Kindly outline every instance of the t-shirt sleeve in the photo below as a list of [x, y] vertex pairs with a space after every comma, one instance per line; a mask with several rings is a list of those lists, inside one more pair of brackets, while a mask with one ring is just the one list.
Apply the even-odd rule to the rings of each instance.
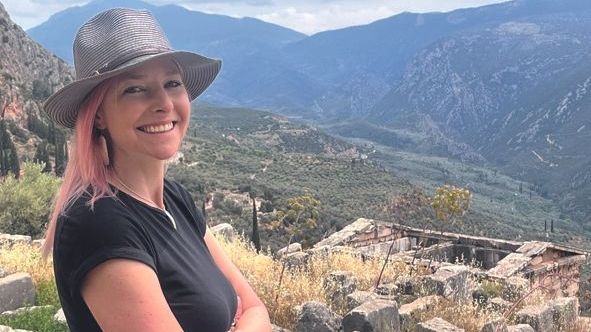
[[60, 266], [65, 269], [64, 273], [68, 278], [68, 283], [72, 296], [79, 294], [81, 285], [88, 272], [105, 261], [116, 258], [129, 259], [141, 262], [156, 270], [153, 247], [143, 228], [122, 208], [117, 207], [113, 199], [101, 199], [95, 203], [95, 207], [92, 211], [87, 207], [82, 207], [63, 217], [58, 221], [63, 223], [60, 234], [60, 247], [56, 258], [62, 260]]

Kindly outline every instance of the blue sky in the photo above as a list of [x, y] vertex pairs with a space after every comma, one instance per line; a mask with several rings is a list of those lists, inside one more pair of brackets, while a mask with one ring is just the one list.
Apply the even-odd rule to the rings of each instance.
[[[448, 11], [459, 8], [473, 7], [507, 1], [504, 0], [354, 0], [205, 0], [144, 0], [155, 5], [174, 3], [193, 10], [239, 17], [245, 16], [258, 18], [262, 20], [280, 25], [308, 34], [355, 25], [366, 24], [379, 19], [391, 16], [404, 11], [417, 12]], [[14, 21], [25, 29], [38, 25], [47, 19], [52, 14], [74, 5], [82, 5], [90, 1], [72, 0], [0, 0]]]

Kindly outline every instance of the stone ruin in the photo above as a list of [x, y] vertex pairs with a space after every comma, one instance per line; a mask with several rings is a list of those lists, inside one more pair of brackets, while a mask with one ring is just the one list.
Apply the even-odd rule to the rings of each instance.
[[[349, 271], [333, 271], [324, 281], [324, 287], [331, 292], [330, 303], [309, 302], [299, 305], [296, 320], [296, 332], [329, 332], [333, 331], [420, 332], [465, 331], [454, 325], [453, 319], [446, 321], [437, 317], [424, 321], [420, 317], [438, 306], [467, 303], [483, 296], [473, 282], [473, 278], [497, 280], [502, 286], [502, 291], [497, 297], [485, 299], [489, 305], [501, 314], [481, 326], [479, 332], [546, 332], [563, 331], [576, 322], [585, 331], [591, 331], [591, 319], [579, 316], [579, 302], [575, 296], [578, 289], [580, 267], [587, 260], [588, 252], [547, 242], [517, 242], [451, 233], [443, 233], [361, 218], [316, 244], [311, 250], [303, 251], [298, 243], [279, 251], [277, 255], [291, 266], [307, 265], [310, 255], [321, 255], [328, 252], [344, 251], [362, 257], [384, 257], [392, 247], [391, 258], [424, 266], [430, 272], [426, 275], [413, 277], [401, 277], [392, 283], [385, 283], [371, 290], [358, 290], [356, 278]], [[0, 315], [10, 315], [39, 308], [30, 306], [35, 300], [35, 290], [30, 276], [25, 273], [7, 274], [0, 269]], [[502, 313], [511, 309], [516, 301], [534, 287], [541, 286], [549, 290], [550, 298], [541, 305], [524, 307], [515, 314], [517, 324], [509, 326], [503, 319]], [[0, 244], [25, 243], [36, 245], [41, 243], [24, 236], [0, 234]], [[211, 228], [213, 232], [230, 240], [237, 234], [229, 224], [222, 224]], [[346, 314], [341, 317], [330, 308], [345, 308]], [[65, 324], [61, 308], [54, 318]], [[289, 332], [281, 327], [273, 326], [273, 332]], [[0, 331], [19, 331], [0, 325]], [[465, 265], [456, 262], [470, 263]]]
[[[308, 253], [298, 252], [288, 254], [286, 258], [299, 257], [294, 261], [305, 261], [304, 256], [324, 251], [343, 251], [362, 257], [385, 257], [390, 250], [390, 259], [422, 265], [428, 275], [412, 278], [400, 278], [393, 284], [385, 284], [369, 291], [357, 290], [354, 279], [348, 272], [336, 271], [327, 279], [340, 280], [329, 305], [308, 303], [301, 306], [296, 331], [454, 331], [465, 331], [438, 317], [426, 321], [420, 321], [421, 314], [431, 310], [438, 304], [459, 304], [482, 299], [481, 291], [472, 280], [490, 280], [503, 287], [498, 297], [485, 299], [490, 308], [499, 313], [498, 317], [480, 327], [480, 332], [546, 332], [563, 331], [576, 325], [584, 331], [591, 331], [591, 319], [579, 316], [579, 302], [577, 296], [581, 267], [587, 260], [589, 253], [578, 249], [548, 242], [531, 241], [520, 242], [421, 229], [390, 223], [361, 218], [316, 244]], [[531, 289], [544, 287], [547, 300], [541, 305], [525, 307], [515, 313], [517, 325], [508, 326], [502, 315], [511, 310], [516, 302], [527, 295]], [[338, 317], [328, 308], [343, 305], [336, 300], [344, 297], [348, 313], [343, 317]], [[316, 325], [321, 320], [324, 325]]]

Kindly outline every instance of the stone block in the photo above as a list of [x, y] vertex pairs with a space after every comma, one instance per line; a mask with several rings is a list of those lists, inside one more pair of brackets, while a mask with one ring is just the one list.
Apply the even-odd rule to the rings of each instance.
[[347, 294], [346, 301], [347, 306], [345, 310], [350, 311], [355, 308], [368, 301], [373, 300], [377, 298], [377, 296], [375, 293], [367, 291], [354, 291], [354, 292], [348, 295]]
[[15, 273], [0, 279], [0, 312], [17, 309], [23, 307], [29, 306], [35, 303], [36, 293], [31, 276], [27, 273]]
[[533, 328], [530, 325], [526, 324], [520, 324], [516, 325], [508, 326], [508, 332], [535, 332]]
[[281, 259], [285, 261], [286, 267], [290, 270], [294, 270], [305, 269], [307, 266], [309, 262], [310, 256], [308, 253], [299, 251], [301, 252], [296, 252], [283, 256]]
[[32, 241], [31, 237], [30, 236], [22, 235], [0, 234], [0, 247], [7, 246], [7, 247], [11, 247], [14, 245], [30, 245]]
[[465, 330], [457, 327], [450, 323], [440, 318], [436, 317], [426, 322], [418, 323], [416, 330], [418, 332], [464, 332]]
[[64, 312], [62, 308], [60, 308], [53, 317], [54, 320], [58, 322], [63, 324], [67, 324], [67, 321]]
[[343, 319], [342, 324], [344, 332], [360, 331], [363, 332], [400, 332], [400, 326], [397, 302], [377, 299], [366, 302], [347, 313]]
[[401, 331], [406, 332], [414, 331], [415, 328], [419, 321], [419, 316], [423, 313], [432, 310], [441, 302], [446, 301], [442, 296], [433, 295], [419, 298], [411, 303], [402, 305], [399, 310], [399, 314], [400, 320]]
[[383, 284], [380, 284], [374, 291], [375, 293], [379, 295], [390, 296], [394, 295], [398, 293], [398, 286], [394, 283], [387, 283]]
[[480, 332], [508, 332], [508, 328], [506, 323], [504, 319], [502, 318], [497, 318], [492, 320], [488, 321], [481, 327]]
[[353, 276], [352, 272], [346, 271], [336, 271], [331, 273], [324, 279], [323, 283], [323, 287], [328, 295], [329, 295], [329, 299], [333, 307], [340, 308], [347, 308], [347, 296], [357, 290], [357, 279]]
[[298, 314], [296, 321], [296, 332], [308, 332], [312, 331], [319, 332], [334, 332], [339, 331], [341, 325], [342, 317], [339, 315], [333, 312], [324, 304], [313, 301], [305, 303], [299, 307]]
[[236, 233], [232, 225], [231, 225], [227, 223], [221, 223], [210, 228], [210, 230], [214, 235], [219, 237], [220, 236], [226, 240], [229, 241], [233, 241], [233, 240], [236, 235]]
[[574, 325], [578, 318], [579, 308], [579, 303], [578, 298], [572, 297], [562, 297], [553, 300], [549, 305], [552, 307], [553, 315], [553, 321], [556, 328], [560, 330], [565, 329]]
[[417, 293], [418, 289], [416, 279], [415, 279], [411, 277], [402, 276], [397, 279], [394, 284], [398, 287], [398, 292], [404, 295], [414, 295]]
[[471, 295], [469, 281], [469, 268], [462, 265], [451, 265], [447, 266], [443, 266], [437, 270], [434, 274], [425, 276], [423, 279], [424, 290], [430, 295], [439, 295], [457, 303], [464, 303], [470, 301]]
[[277, 251], [277, 255], [281, 257], [283, 255], [297, 252], [302, 251], [302, 247], [301, 244], [296, 242], [297, 243], [293, 243], [288, 246], [282, 248]]
[[545, 305], [536, 305], [532, 306], [528, 306], [524, 308], [517, 313], [517, 317], [516, 321], [520, 324], [528, 324], [533, 328], [535, 332], [551, 332], [555, 331], [553, 321], [553, 311], [551, 306]]

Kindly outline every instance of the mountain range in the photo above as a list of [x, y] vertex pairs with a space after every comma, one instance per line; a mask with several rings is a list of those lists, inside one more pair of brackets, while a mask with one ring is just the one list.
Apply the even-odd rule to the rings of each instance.
[[566, 217], [591, 225], [591, 180], [589, 142], [588, 92], [591, 81], [590, 52], [591, 2], [579, 0], [517, 0], [504, 3], [443, 13], [403, 13], [365, 25], [323, 32], [308, 36], [292, 30], [251, 18], [234, 18], [191, 11], [176, 5], [158, 6], [135, 0], [97, 0], [83, 6], [70, 8], [54, 15], [46, 22], [28, 31], [31, 37], [66, 61], [71, 62], [70, 47], [77, 27], [91, 16], [106, 8], [117, 6], [150, 9], [159, 20], [175, 48], [191, 50], [224, 60], [221, 76], [202, 98], [214, 104], [255, 107], [315, 122], [338, 135], [369, 140], [398, 149], [455, 158], [471, 163], [491, 166], [532, 183], [532, 190], [560, 202]]

